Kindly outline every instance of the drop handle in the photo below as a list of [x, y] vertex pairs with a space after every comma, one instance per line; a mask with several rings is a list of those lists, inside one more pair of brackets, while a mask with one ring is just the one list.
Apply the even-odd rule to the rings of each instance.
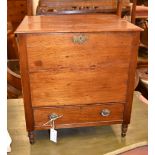
[[48, 116], [50, 120], [55, 120], [59, 118], [63, 117], [63, 115], [59, 115], [55, 113], [52, 113], [52, 114]]
[[109, 116], [111, 112], [109, 109], [104, 109], [101, 111], [101, 115], [104, 117]]
[[63, 115], [60, 115], [53, 113], [47, 117], [50, 119], [45, 123], [41, 126], [54, 126], [54, 121], [58, 119], [59, 118], [63, 117]]

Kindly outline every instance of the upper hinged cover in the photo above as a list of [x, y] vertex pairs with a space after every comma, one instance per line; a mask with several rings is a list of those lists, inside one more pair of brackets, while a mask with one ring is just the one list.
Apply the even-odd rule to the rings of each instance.
[[120, 18], [116, 15], [112, 15], [94, 14], [87, 14], [85, 15], [62, 15], [42, 16], [26, 16], [22, 22], [17, 29], [15, 33], [38, 33], [53, 32], [57, 33], [62, 32], [95, 32], [114, 31], [142, 31], [142, 29], [132, 24], [125, 20]]

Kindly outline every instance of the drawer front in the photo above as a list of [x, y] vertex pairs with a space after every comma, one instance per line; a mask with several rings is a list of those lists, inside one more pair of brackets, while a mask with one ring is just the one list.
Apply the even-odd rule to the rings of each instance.
[[49, 116], [51, 116], [53, 114], [57, 114], [58, 116], [62, 116], [62, 117], [57, 119], [55, 122], [56, 127], [64, 126], [63, 125], [67, 127], [67, 124], [73, 125], [76, 124], [99, 122], [116, 121], [122, 121], [123, 119], [124, 104], [122, 103], [107, 103], [102, 104], [91, 105], [75, 106], [64, 106], [45, 108], [34, 108], [34, 115], [35, 127], [39, 127], [42, 128], [46, 127], [50, 127], [50, 125], [48, 124], [44, 126], [42, 125], [49, 121]]
[[134, 36], [130, 33], [122, 32], [124, 33], [118, 32], [107, 32], [103, 33], [88, 33], [82, 34], [78, 33], [54, 34], [48, 35], [50, 34], [38, 35], [27, 35], [27, 50], [29, 69], [30, 72], [34, 72], [40, 70], [46, 70], [50, 69], [56, 71], [69, 70], [67, 69], [74, 70], [80, 70], [83, 68], [95, 67], [99, 67], [105, 65], [113, 65], [113, 64], [118, 66], [124, 64], [128, 64], [130, 59], [131, 47], [134, 46], [133, 40]]

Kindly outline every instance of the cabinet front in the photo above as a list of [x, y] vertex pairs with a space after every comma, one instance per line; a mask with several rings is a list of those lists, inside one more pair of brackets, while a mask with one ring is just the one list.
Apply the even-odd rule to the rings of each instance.
[[28, 66], [30, 79], [31, 98], [33, 107], [43, 106], [66, 105], [98, 104], [108, 102], [126, 102], [127, 89], [128, 75], [130, 56], [132, 51], [132, 46], [136, 46], [133, 42], [134, 37], [132, 33], [124, 32], [103, 32], [101, 33], [57, 33], [33, 34], [28, 34], [26, 39], [27, 45]]

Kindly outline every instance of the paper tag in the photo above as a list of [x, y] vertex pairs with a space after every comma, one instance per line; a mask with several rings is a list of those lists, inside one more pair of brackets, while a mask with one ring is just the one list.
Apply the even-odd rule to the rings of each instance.
[[57, 130], [56, 130], [52, 128], [50, 130], [50, 140], [56, 143], [57, 143]]

